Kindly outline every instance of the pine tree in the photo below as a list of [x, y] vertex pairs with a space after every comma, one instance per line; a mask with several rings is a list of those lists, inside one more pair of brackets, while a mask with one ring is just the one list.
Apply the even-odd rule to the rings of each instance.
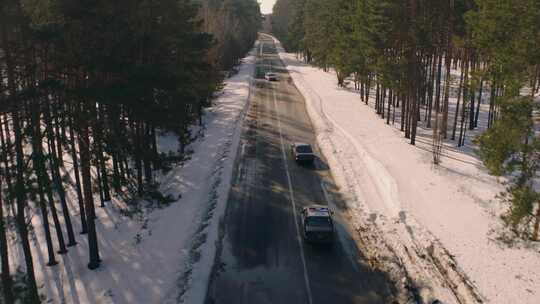
[[[1, 190], [3, 185], [3, 179], [2, 175], [3, 171], [0, 170], [0, 252], [1, 274], [1, 287], [3, 294], [3, 298], [6, 304], [12, 304], [15, 300], [12, 288], [13, 284], [10, 271], [9, 261], [8, 246], [6, 234], [6, 225], [4, 219], [4, 206], [3, 195]], [[0, 148], [5, 148], [5, 146], [1, 145]]]

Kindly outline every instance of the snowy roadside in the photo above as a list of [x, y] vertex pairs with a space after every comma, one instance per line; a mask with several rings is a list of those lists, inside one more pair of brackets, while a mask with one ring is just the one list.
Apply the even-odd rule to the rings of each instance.
[[[239, 141], [240, 127], [246, 108], [255, 61], [254, 53], [250, 53], [242, 62], [237, 74], [226, 80], [222, 92], [204, 116], [205, 127], [204, 136], [188, 146], [194, 152], [183, 165], [176, 167], [159, 179], [160, 189], [165, 195], [169, 194], [178, 200], [169, 206], [129, 218], [122, 214], [127, 203], [116, 197], [103, 208], [98, 207], [100, 199], [96, 198], [96, 221], [102, 265], [95, 272], [86, 268], [88, 247], [85, 234], [77, 236], [78, 245], [70, 248], [67, 254], [57, 256], [59, 264], [52, 267], [46, 266], [47, 251], [43, 241], [44, 237], [41, 229], [35, 229], [32, 243], [38, 284], [48, 303], [203, 303], [214, 256], [219, 222], [225, 209], [234, 160]], [[177, 147], [176, 138], [164, 136], [158, 142], [160, 153]], [[17, 246], [10, 246], [14, 248], [10, 253], [14, 268], [20, 264], [22, 255]], [[72, 188], [68, 193], [68, 201], [72, 206], [71, 210], [79, 210]], [[79, 215], [73, 213], [74, 229], [80, 231]], [[33, 227], [41, 227], [41, 216], [32, 216]], [[66, 172], [72, 172], [71, 166], [67, 163]]]
[[[305, 98], [308, 112], [316, 128], [318, 143], [328, 161], [335, 179], [347, 198], [351, 214], [362, 239], [379, 247], [369, 257], [383, 261], [391, 255], [404, 269], [405, 273], [418, 289], [419, 296], [426, 302], [436, 298], [445, 303], [511, 303], [519, 299], [519, 303], [538, 303], [540, 284], [540, 253], [538, 247], [508, 246], [499, 240], [501, 204], [494, 198], [502, 189], [495, 179], [487, 174], [481, 163], [470, 151], [446, 151], [453, 157], [447, 157], [439, 168], [431, 164], [432, 152], [423, 150], [421, 145], [411, 146], [403, 139], [399, 130], [384, 124], [371, 108], [363, 104], [355, 92], [337, 87], [335, 75], [304, 64], [292, 54], [286, 54], [276, 41], [281, 58], [287, 67], [293, 81]], [[429, 133], [419, 140], [429, 141]]]
[[176, 302], [183, 303], [200, 303], [204, 302], [218, 243], [219, 231], [219, 225], [224, 215], [231, 183], [233, 167], [240, 140], [242, 123], [248, 110], [252, 78], [255, 67], [255, 55], [258, 48], [258, 40], [249, 55], [244, 59], [238, 74], [227, 80], [222, 94], [218, 99], [214, 108], [217, 114], [221, 114], [224, 119], [213, 119], [213, 123], [208, 124], [205, 137], [208, 141], [208, 132], [211, 132], [212, 139], [207, 143], [209, 147], [218, 146], [217, 154], [211, 153], [212, 158], [209, 174], [200, 182], [207, 185], [200, 193], [205, 199], [198, 201], [206, 205], [203, 209], [202, 217], [195, 234], [192, 238], [189, 256], [178, 282], [182, 285]]

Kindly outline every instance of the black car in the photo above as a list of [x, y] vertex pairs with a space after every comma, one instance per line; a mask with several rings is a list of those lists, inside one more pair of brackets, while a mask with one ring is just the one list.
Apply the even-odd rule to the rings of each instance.
[[296, 162], [301, 163], [307, 163], [311, 164], [313, 163], [315, 159], [315, 155], [312, 148], [309, 144], [303, 143], [297, 143], [299, 142], [291, 144], [291, 146], [292, 154]]

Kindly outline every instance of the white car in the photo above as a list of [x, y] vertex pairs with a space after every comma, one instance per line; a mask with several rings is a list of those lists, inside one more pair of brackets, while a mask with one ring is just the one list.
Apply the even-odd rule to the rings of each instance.
[[265, 75], [265, 79], [269, 81], [277, 81], [278, 79], [277, 74], [272, 72], [267, 72]]

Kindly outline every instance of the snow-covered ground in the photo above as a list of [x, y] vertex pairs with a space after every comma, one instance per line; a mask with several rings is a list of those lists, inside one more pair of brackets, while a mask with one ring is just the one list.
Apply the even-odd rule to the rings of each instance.
[[[33, 243], [34, 261], [40, 291], [50, 303], [203, 303], [212, 264], [214, 260], [219, 221], [224, 212], [235, 157], [239, 141], [240, 127], [246, 108], [255, 58], [254, 52], [244, 59], [237, 75], [226, 80], [224, 89], [204, 116], [205, 124], [204, 137], [200, 138], [188, 148], [194, 152], [186, 163], [173, 169], [160, 179], [161, 192], [179, 199], [166, 208], [150, 211], [146, 210], [132, 218], [122, 215], [121, 210], [125, 203], [116, 198], [103, 209], [96, 200], [97, 226], [100, 252], [102, 260], [101, 268], [93, 271], [87, 269], [87, 236], [77, 235], [78, 245], [70, 248], [66, 255], [57, 255], [58, 265], [51, 267], [45, 266], [47, 254], [39, 214], [31, 216], [35, 234]], [[164, 136], [159, 139], [159, 150], [163, 152], [176, 149], [177, 139], [172, 136]], [[14, 268], [22, 264], [22, 252], [12, 243], [10, 253]], [[72, 214], [75, 230], [80, 231], [79, 214]], [[75, 194], [71, 192], [69, 201], [73, 206], [70, 210], [77, 210]], [[69, 162], [66, 168], [70, 172]]]
[[318, 143], [328, 161], [335, 179], [347, 198], [351, 214], [360, 233], [374, 229], [383, 236], [385, 245], [396, 255], [420, 290], [421, 297], [428, 299], [438, 298], [445, 303], [469, 303], [482, 301], [492, 303], [540, 303], [540, 247], [536, 244], [509, 244], [504, 242], [500, 217], [504, 207], [495, 196], [504, 189], [496, 178], [489, 175], [469, 145], [461, 150], [446, 142], [441, 166], [432, 165], [430, 130], [420, 130], [416, 146], [410, 145], [399, 130], [399, 125], [389, 126], [368, 106], [361, 102], [358, 93], [351, 89], [338, 88], [335, 74], [304, 64], [293, 54], [285, 53], [277, 41], [279, 54], [290, 73], [292, 79], [305, 98], [309, 114], [317, 131]]

